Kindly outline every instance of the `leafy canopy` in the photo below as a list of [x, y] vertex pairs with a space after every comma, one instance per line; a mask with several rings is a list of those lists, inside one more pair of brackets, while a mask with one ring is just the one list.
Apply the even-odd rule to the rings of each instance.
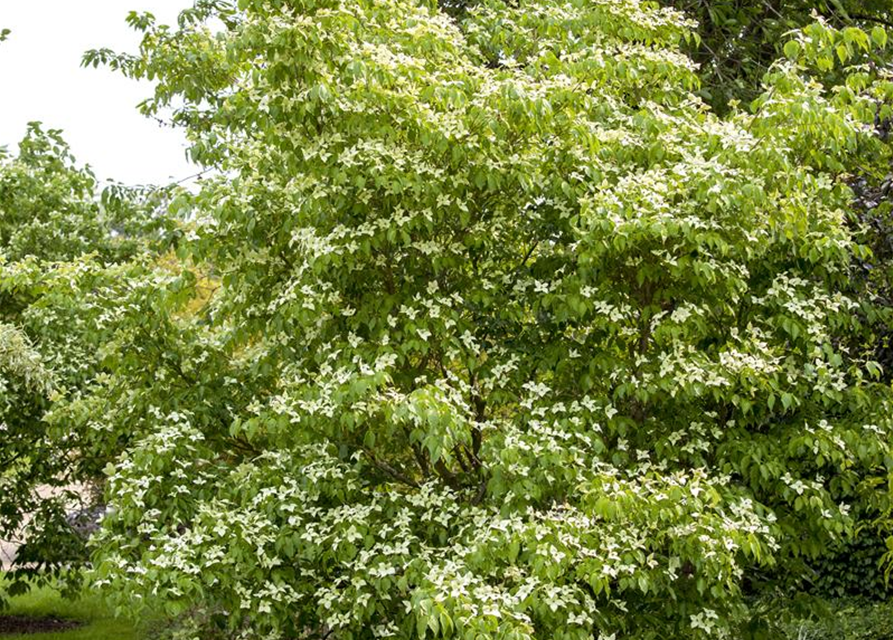
[[[159, 81], [146, 113], [169, 108], [191, 137], [193, 157], [222, 171], [194, 198], [177, 201], [197, 225], [181, 245], [181, 256], [212, 276], [199, 280], [191, 269], [165, 287], [132, 298], [93, 394], [56, 413], [99, 433], [128, 435], [126, 451], [109, 470], [110, 513], [98, 538], [94, 578], [127, 608], [158, 599], [206, 636], [375, 638], [706, 638], [767, 631], [772, 618], [748, 607], [746, 594], [797, 588], [829, 544], [852, 531], [855, 510], [884, 508], [891, 460], [890, 390], [858, 339], [871, 305], [846, 293], [854, 258], [870, 255], [847, 227], [848, 173], [858, 166], [881, 171], [891, 152], [872, 130], [880, 109], [887, 115], [893, 87], [882, 69], [861, 64], [883, 41], [821, 23], [802, 34], [768, 73], [754, 112], [716, 116], [697, 96], [697, 67], [682, 49], [693, 25], [679, 13], [634, 0], [482, 0], [457, 21], [432, 2], [405, 0], [219, 0], [197, 3], [173, 29], [137, 13], [129, 21], [145, 34], [136, 57], [96, 50], [84, 60]], [[836, 68], [845, 80], [828, 88], [823, 75]]]

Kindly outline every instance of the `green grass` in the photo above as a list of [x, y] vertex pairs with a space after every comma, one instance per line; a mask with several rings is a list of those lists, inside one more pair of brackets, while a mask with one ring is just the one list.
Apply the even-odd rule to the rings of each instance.
[[143, 637], [137, 624], [131, 621], [115, 618], [108, 608], [103, 605], [97, 597], [87, 594], [75, 601], [66, 600], [55, 591], [48, 588], [41, 588], [11, 599], [9, 610], [0, 611], [0, 615], [7, 614], [29, 616], [54, 616], [78, 620], [85, 624], [81, 627], [67, 631], [35, 634], [5, 635], [0, 636], [4, 640], [139, 640]]
[[793, 622], [788, 625], [787, 637], [793, 640], [893, 640], [893, 601], [877, 602], [869, 602], [857, 599], [827, 600], [830, 615], [820, 619]]

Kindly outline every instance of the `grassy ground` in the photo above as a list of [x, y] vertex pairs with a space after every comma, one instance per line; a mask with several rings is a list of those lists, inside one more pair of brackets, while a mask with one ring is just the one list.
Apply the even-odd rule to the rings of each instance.
[[791, 623], [787, 631], [787, 637], [791, 640], [893, 640], [893, 600], [885, 602], [868, 602], [856, 600], [838, 600], [826, 602], [831, 615], [825, 618], [811, 621], [807, 620]]
[[132, 622], [116, 618], [94, 597], [88, 595], [75, 601], [67, 601], [52, 589], [36, 589], [30, 593], [12, 599], [10, 609], [1, 613], [28, 616], [53, 616], [74, 619], [84, 622], [83, 626], [69, 631], [21, 635], [3, 635], [1, 640], [138, 640], [142, 637], [137, 626]]
[[[131, 621], [116, 618], [95, 596], [88, 595], [75, 601], [64, 600], [58, 593], [50, 589], [37, 589], [28, 594], [11, 599], [11, 608], [0, 613], [27, 616], [52, 616], [82, 621], [84, 625], [76, 629], [49, 633], [14, 635], [0, 635], [0, 640], [144, 640], [145, 634], [141, 626]], [[872, 603], [855, 600], [827, 601], [830, 615], [820, 620], [792, 622], [786, 625], [785, 633], [777, 640], [893, 640], [893, 601]]]

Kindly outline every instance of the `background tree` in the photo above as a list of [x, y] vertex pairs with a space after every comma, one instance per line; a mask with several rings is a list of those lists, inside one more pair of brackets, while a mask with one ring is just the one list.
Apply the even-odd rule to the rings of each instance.
[[74, 505], [98, 498], [81, 493], [100, 477], [106, 454], [114, 455], [116, 442], [106, 442], [98, 448], [90, 444], [96, 438], [88, 431], [76, 432], [67, 421], [51, 425], [47, 417], [55, 401], [75, 399], [102, 371], [102, 354], [131, 283], [147, 276], [158, 252], [169, 242], [173, 226], [159, 213], [160, 193], [127, 189], [115, 184], [100, 192], [90, 169], [78, 167], [57, 130], [46, 131], [32, 122], [16, 157], [0, 157], [0, 430], [0, 540], [28, 540], [17, 552], [15, 569], [4, 584], [12, 594], [27, 588], [30, 583], [65, 576], [76, 586], [81, 562], [86, 558], [85, 541], [70, 517]]
[[739, 100], [748, 103], [759, 94], [761, 78], [776, 59], [782, 55], [782, 47], [788, 40], [788, 33], [803, 28], [819, 17], [835, 28], [857, 27], [868, 33], [875, 27], [893, 27], [893, 8], [884, 0], [827, 0], [811, 1], [789, 0], [667, 0], [661, 4], [674, 7], [696, 21], [699, 38], [690, 48], [691, 57], [700, 65], [703, 84], [701, 95], [719, 111], [727, 108], [730, 100]]

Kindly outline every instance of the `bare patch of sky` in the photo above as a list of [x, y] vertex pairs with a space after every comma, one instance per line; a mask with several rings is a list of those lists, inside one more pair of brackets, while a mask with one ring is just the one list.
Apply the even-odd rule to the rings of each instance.
[[107, 47], [120, 51], [136, 52], [141, 37], [125, 23], [129, 10], [151, 11], [160, 22], [174, 24], [180, 10], [192, 5], [190, 0], [0, 0], [0, 28], [11, 30], [8, 40], [0, 44], [0, 146], [6, 145], [11, 152], [24, 134], [29, 121], [41, 121], [45, 128], [61, 129], [79, 162], [90, 164], [99, 179], [113, 179], [130, 184], [161, 184], [184, 178], [198, 171], [185, 157], [185, 137], [181, 131], [163, 127], [138, 113], [137, 104], [152, 94], [152, 85], [147, 82], [136, 82], [106, 68], [81, 68], [81, 57], [87, 49]]

